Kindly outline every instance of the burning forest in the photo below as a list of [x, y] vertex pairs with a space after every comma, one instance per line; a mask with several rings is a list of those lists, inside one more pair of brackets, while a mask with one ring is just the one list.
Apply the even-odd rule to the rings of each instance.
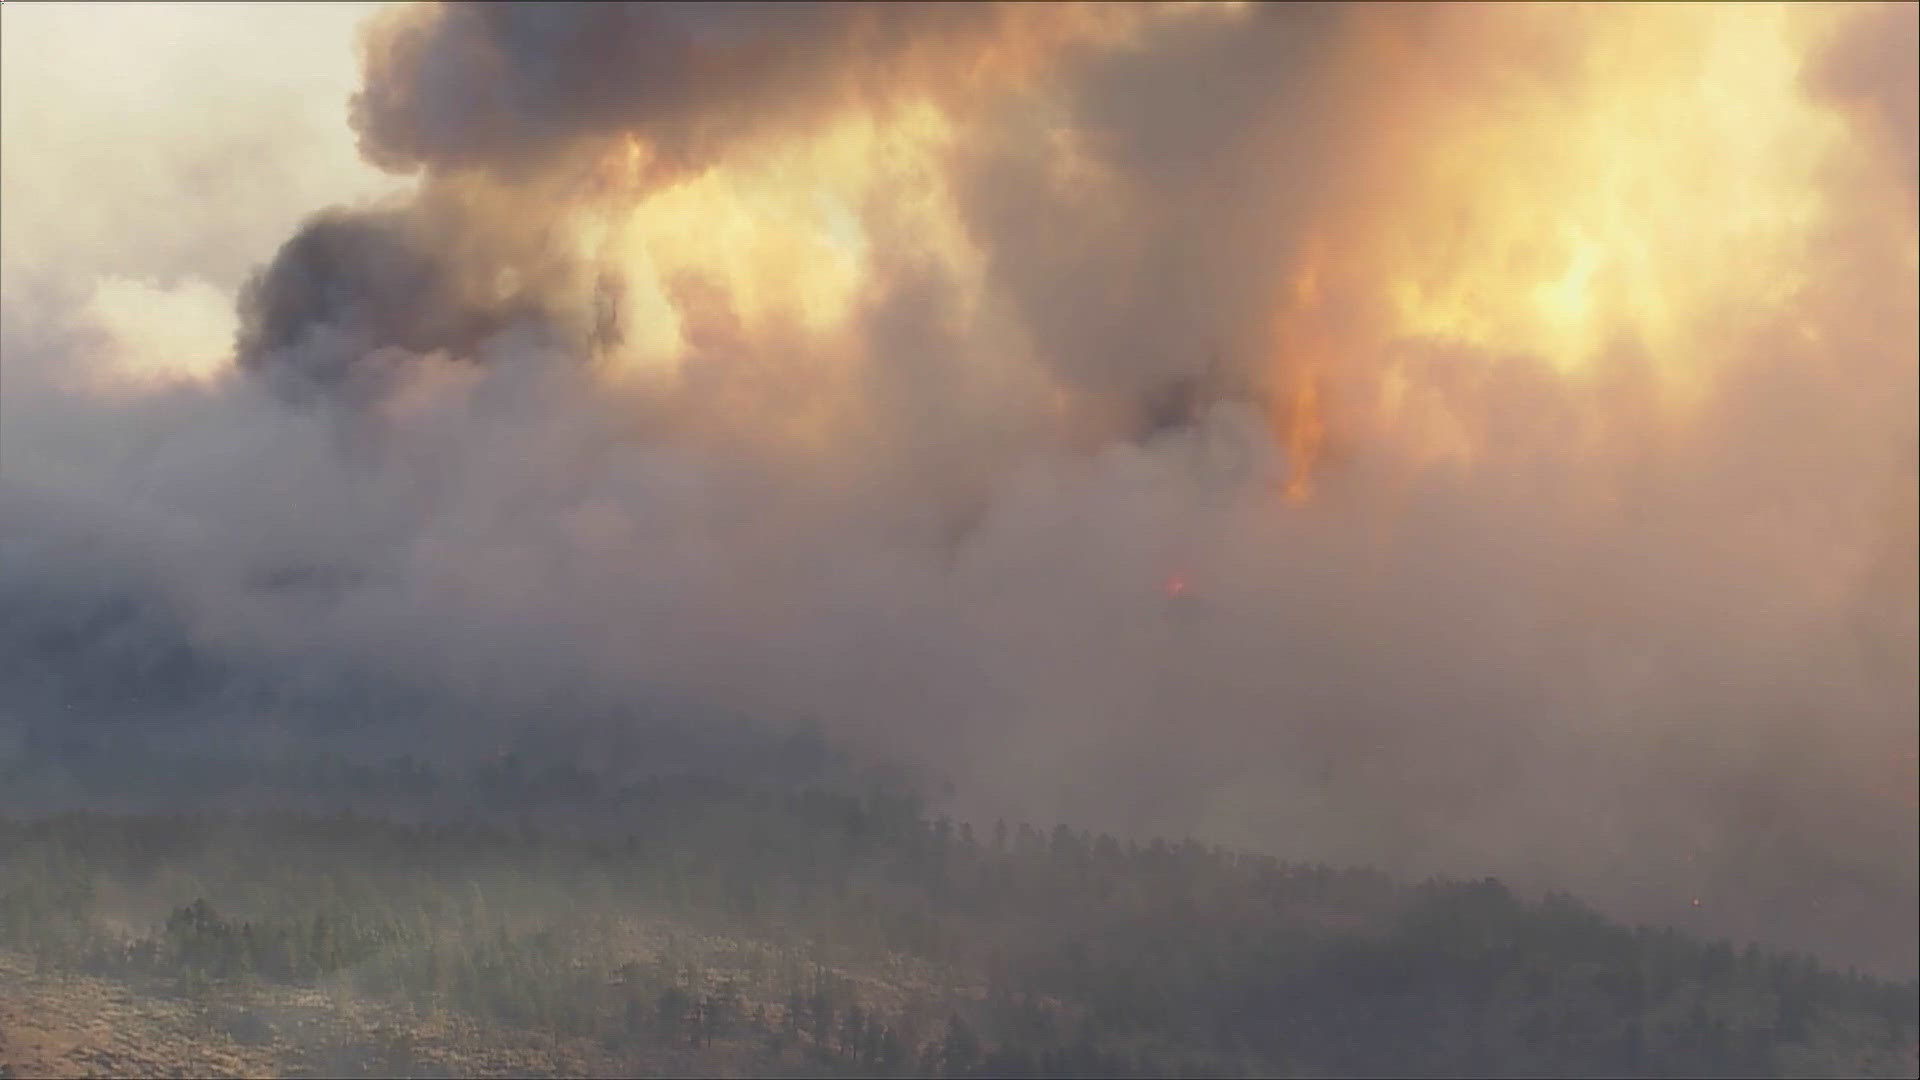
[[[41, 998], [0, 998], [0, 1063], [36, 1071], [1042, 1074], [1912, 1073], [1920, 688], [1920, 179], [1916, 5], [1593, 5], [917, 4], [6, 5], [0, 28], [0, 973]], [[196, 1063], [58, 1058], [54, 989], [70, 976], [180, 1037]]]

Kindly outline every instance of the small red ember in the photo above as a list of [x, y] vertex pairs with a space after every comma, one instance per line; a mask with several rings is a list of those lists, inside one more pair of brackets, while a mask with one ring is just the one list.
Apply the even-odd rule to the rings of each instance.
[[1189, 590], [1189, 583], [1187, 578], [1184, 574], [1176, 572], [1167, 578], [1163, 587], [1166, 594], [1170, 597], [1178, 597], [1184, 595]]

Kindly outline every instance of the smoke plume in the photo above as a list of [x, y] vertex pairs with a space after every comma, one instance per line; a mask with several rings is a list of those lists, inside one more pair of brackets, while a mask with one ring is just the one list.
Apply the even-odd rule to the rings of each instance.
[[[265, 124], [232, 92], [140, 125], [103, 102], [113, 49], [50, 81], [55, 36], [112, 35], [105, 21], [7, 8], [5, 387], [0, 396], [0, 708], [24, 725], [219, 708], [247, 725], [286, 695], [389, 684], [445, 707], [377, 710], [373, 725], [455, 741], [486, 724], [666, 702], [823, 726], [842, 743], [948, 776], [957, 812], [1198, 835], [1286, 855], [1576, 889], [1618, 914], [1787, 943], [1895, 975], [1916, 967], [1917, 327], [1914, 6], [1718, 7], [442, 4], [377, 12], [359, 28], [357, 72], [313, 77], [332, 127]], [[124, 140], [190, 193], [143, 199], [134, 170], [79, 170], [77, 137], [28, 119], [34, 107], [122, 117]], [[246, 234], [206, 209], [265, 169], [303, 178]], [[231, 59], [284, 34], [266, 11], [186, 36]], [[242, 76], [216, 63], [160, 72], [157, 85]], [[345, 22], [305, 36], [346, 51]], [[245, 89], [279, 86], [269, 58]]]

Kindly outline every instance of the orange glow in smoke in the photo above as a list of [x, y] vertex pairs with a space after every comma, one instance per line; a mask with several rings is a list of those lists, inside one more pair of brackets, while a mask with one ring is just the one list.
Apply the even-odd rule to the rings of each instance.
[[[1611, 364], [1625, 355], [1649, 378], [1654, 406], [1682, 420], [1742, 341], [1805, 284], [1805, 246], [1828, 210], [1819, 177], [1845, 127], [1805, 92], [1801, 70], [1833, 16], [1820, 9], [1761, 7], [1465, 6], [1358, 11], [1328, 91], [1333, 124], [1369, 134], [1343, 145], [1319, 201], [1302, 199], [1307, 242], [1273, 255], [1284, 263], [1255, 380], [1286, 462], [1278, 495], [1295, 506], [1315, 498], [1330, 453], [1381, 440], [1414, 464], [1468, 468], [1487, 457], [1486, 380], [1471, 364], [1528, 363], [1598, 417]], [[1018, 366], [1031, 343], [992, 290], [984, 254], [959, 210], [949, 164], [971, 121], [956, 97], [930, 92], [877, 112], [856, 104], [801, 134], [744, 145], [708, 170], [656, 190], [645, 185], [651, 152], [632, 138], [610, 150], [600, 177], [617, 208], [592, 243], [625, 277], [629, 331], [609, 373], [684, 384], [689, 355], [777, 343], [777, 379], [703, 382], [708, 408], [772, 439], [820, 440], [858, 403], [862, 315], [893, 270], [883, 254], [904, 242], [951, 281], [978, 347], [969, 364]], [[1127, 228], [1128, 188], [1064, 126], [1054, 133], [1052, 183]], [[1566, 431], [1570, 451], [1606, 435], [1605, 422], [1580, 415]], [[1119, 17], [1108, 37], [1151, 32], [1159, 14]], [[1004, 86], [1028, 86], [1030, 57], [1010, 66]], [[1053, 108], [1041, 79], [1030, 86], [1036, 116]]]

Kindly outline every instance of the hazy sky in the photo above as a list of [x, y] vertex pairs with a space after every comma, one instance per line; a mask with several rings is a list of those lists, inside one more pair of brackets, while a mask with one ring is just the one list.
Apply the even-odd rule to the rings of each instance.
[[[7, 5], [0, 17], [0, 346], [0, 667], [14, 683], [0, 707], [32, 723], [184, 647], [261, 678], [387, 680], [538, 715], [667, 698], [822, 725], [849, 745], [949, 775], [957, 812], [1200, 835], [1290, 856], [1572, 888], [1619, 914], [1778, 940], [1898, 975], [1916, 967], [1916, 251], [1916, 7], [771, 5], [361, 8], [347, 5]], [[131, 611], [48, 676], [32, 649], [112, 600]]]

